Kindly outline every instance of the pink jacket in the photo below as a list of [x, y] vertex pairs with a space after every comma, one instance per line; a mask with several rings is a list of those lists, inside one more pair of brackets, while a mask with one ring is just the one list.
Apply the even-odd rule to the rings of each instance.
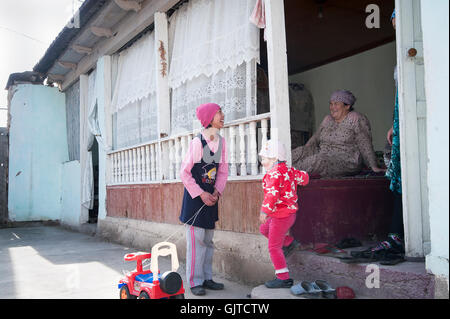
[[[200, 162], [203, 155], [202, 143], [198, 137], [195, 137], [191, 142], [187, 153], [182, 163], [180, 170], [180, 177], [186, 189], [192, 198], [200, 196], [203, 192], [199, 185], [197, 184], [192, 176], [191, 171], [195, 163]], [[215, 187], [222, 196], [228, 177], [228, 167], [226, 145], [225, 139], [221, 137], [222, 139], [222, 153], [221, 160], [216, 177]], [[219, 140], [213, 141], [202, 133], [203, 136], [212, 152], [217, 152], [219, 145]]]
[[305, 172], [289, 167], [283, 162], [278, 164], [277, 164], [264, 176], [263, 181], [264, 200], [261, 209], [261, 211], [271, 217], [280, 218], [284, 218], [296, 213], [298, 209], [298, 205], [297, 186], [306, 186], [309, 182], [309, 175]]

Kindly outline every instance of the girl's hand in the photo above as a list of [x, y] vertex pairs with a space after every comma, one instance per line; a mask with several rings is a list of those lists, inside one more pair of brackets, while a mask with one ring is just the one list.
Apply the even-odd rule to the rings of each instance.
[[211, 194], [207, 192], [203, 192], [200, 196], [203, 202], [208, 206], [214, 206], [216, 203], [215, 197]]
[[219, 199], [219, 195], [220, 195], [218, 191], [216, 190], [218, 189], [215, 189], [213, 194], [212, 194], [215, 199], [215, 201], [216, 203]]
[[266, 222], [269, 217], [268, 216], [268, 215], [262, 212], [260, 212], [259, 220], [263, 225]]

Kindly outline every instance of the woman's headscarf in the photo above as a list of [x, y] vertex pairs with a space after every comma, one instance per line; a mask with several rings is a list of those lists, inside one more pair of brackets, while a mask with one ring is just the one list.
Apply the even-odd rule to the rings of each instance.
[[356, 99], [352, 92], [351, 92], [347, 90], [338, 90], [331, 95], [330, 100], [331, 101], [337, 102], [341, 102], [347, 105], [353, 106], [355, 104], [356, 100]]

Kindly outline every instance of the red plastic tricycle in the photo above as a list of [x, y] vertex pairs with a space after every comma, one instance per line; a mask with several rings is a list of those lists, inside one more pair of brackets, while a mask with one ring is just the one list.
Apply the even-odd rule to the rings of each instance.
[[[137, 265], [136, 270], [127, 273], [125, 277], [120, 280], [118, 287], [120, 290], [120, 299], [162, 299], [166, 298], [171, 299], [184, 299], [185, 292], [181, 276], [176, 272], [179, 266], [176, 248], [174, 244], [167, 242], [162, 242], [153, 247], [151, 253], [140, 252], [128, 254], [124, 256], [124, 261], [136, 261]], [[171, 260], [172, 270], [160, 275], [158, 264], [158, 257], [171, 255]], [[143, 271], [142, 262], [147, 259], [151, 259], [150, 270]]]

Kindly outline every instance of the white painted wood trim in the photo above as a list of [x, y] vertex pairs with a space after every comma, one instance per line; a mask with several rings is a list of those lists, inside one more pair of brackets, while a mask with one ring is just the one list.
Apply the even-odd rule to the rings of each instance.
[[271, 138], [277, 140], [277, 139], [284, 144], [287, 150], [287, 162], [290, 166], [292, 162], [291, 157], [290, 112], [289, 99], [289, 87], [287, 61], [287, 51], [284, 4], [284, 1], [276, 0], [265, 0], [266, 26], [267, 46], [269, 87], [271, 120]]
[[170, 107], [170, 93], [168, 79], [169, 66], [168, 37], [168, 23], [166, 13], [157, 12], [154, 17], [155, 33], [155, 55], [156, 59], [155, 61], [157, 73], [156, 86], [157, 112], [157, 116], [159, 137], [170, 136], [170, 124], [171, 120]]
[[[74, 83], [78, 79], [80, 75], [87, 73], [90, 69], [96, 65], [97, 61], [101, 56], [114, 54], [118, 50], [134, 37], [154, 22], [154, 14], [157, 12], [165, 12], [174, 6], [179, 0], [147, 0], [142, 3], [142, 9], [138, 12], [130, 12], [121, 22], [112, 28], [113, 37], [104, 39], [104, 40], [97, 43], [92, 49], [93, 50], [92, 54], [85, 56], [78, 64], [77, 69], [69, 72], [61, 86], [62, 91], [64, 91]], [[90, 32], [89, 28], [94, 25], [97, 21], [94, 19], [85, 29]], [[116, 5], [113, 1], [107, 6]], [[77, 39], [76, 37], [73, 42], [75, 43]]]
[[421, 115], [418, 111], [421, 102], [418, 93], [417, 80], [421, 75], [417, 73], [417, 62], [420, 62], [420, 57], [412, 58], [408, 56], [408, 49], [417, 47], [419, 54], [424, 54], [419, 45], [421, 46], [420, 17], [420, 0], [396, 0], [397, 52], [399, 83], [399, 104], [401, 165], [402, 183], [403, 210], [405, 237], [405, 248], [407, 257], [424, 257], [424, 236], [423, 227], [424, 223], [423, 216], [424, 212], [423, 205], [423, 189], [422, 184], [427, 182], [423, 174], [424, 167], [420, 165], [421, 152], [426, 152], [426, 146], [420, 145], [419, 127], [418, 120]]
[[[88, 75], [81, 75], [79, 80], [80, 86], [80, 173], [80, 194], [83, 194], [83, 185], [84, 173], [86, 165], [87, 151], [86, 139], [87, 131], [89, 130], [87, 122], [88, 101], [89, 83], [89, 79]], [[89, 212], [87, 208], [83, 206], [80, 201], [80, 208], [79, 223], [82, 224], [86, 223], [88, 220]]]

